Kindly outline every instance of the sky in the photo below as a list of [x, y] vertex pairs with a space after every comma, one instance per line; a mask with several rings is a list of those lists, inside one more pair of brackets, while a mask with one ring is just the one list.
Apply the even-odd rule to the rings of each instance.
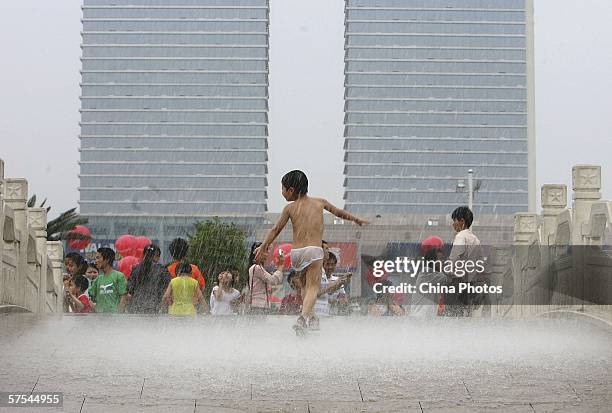
[[[20, 0], [0, 2], [0, 47], [2, 51], [0, 109], [0, 158], [5, 160], [5, 177], [25, 177], [29, 183], [29, 191], [52, 206], [50, 217], [77, 205], [78, 196], [80, 43], [81, 17], [80, 0]], [[344, 2], [340, 0], [271, 0], [270, 49], [270, 125], [268, 175], [268, 207], [271, 212], [279, 211], [285, 203], [280, 194], [280, 177], [290, 169], [303, 169], [309, 176], [311, 194], [325, 197], [339, 206], [343, 206], [343, 112]], [[609, 102], [612, 91], [612, 2], [608, 0], [535, 0], [536, 144], [536, 174], [539, 206], [539, 186], [548, 183], [567, 184], [571, 194], [571, 167], [576, 164], [602, 164], [602, 193], [604, 199], [612, 199], [612, 165], [608, 163], [612, 149], [612, 107]]]

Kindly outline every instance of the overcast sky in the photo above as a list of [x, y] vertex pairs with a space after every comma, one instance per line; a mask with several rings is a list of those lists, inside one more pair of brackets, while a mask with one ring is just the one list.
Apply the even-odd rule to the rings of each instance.
[[[20, 0], [0, 2], [0, 47], [2, 51], [0, 109], [0, 156], [5, 162], [6, 177], [27, 177], [30, 192], [49, 199], [55, 213], [77, 205], [78, 167], [80, 37], [81, 23], [80, 0]], [[278, 211], [285, 204], [280, 195], [280, 178], [285, 171], [298, 168], [307, 171], [311, 182], [311, 192], [342, 205], [343, 187], [343, 5], [343, 0], [271, 0], [269, 187], [269, 210]], [[612, 92], [612, 0], [535, 0], [537, 186], [547, 183], [566, 183], [571, 191], [571, 166], [580, 163], [602, 164], [603, 198], [612, 199], [612, 107], [609, 102]]]

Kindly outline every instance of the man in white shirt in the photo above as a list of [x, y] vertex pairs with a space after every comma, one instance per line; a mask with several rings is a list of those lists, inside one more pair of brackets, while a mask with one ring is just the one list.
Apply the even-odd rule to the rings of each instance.
[[[473, 221], [473, 215], [468, 207], [460, 207], [454, 210], [452, 215], [453, 223], [453, 227], [456, 232], [449, 258], [452, 262], [462, 261], [466, 262], [471, 261], [483, 260], [484, 258], [480, 241], [476, 235], [472, 232], [470, 228]], [[461, 278], [468, 282], [477, 280], [478, 274], [475, 270], [464, 273], [456, 271], [453, 276]]]
[[[480, 267], [477, 263], [486, 265], [486, 260], [483, 253], [482, 247], [478, 238], [470, 229], [473, 221], [473, 213], [466, 205], [455, 209], [451, 216], [453, 223], [453, 228], [456, 233], [451, 251], [449, 255], [449, 260], [455, 264], [454, 268], [469, 268], [472, 270], [455, 271], [451, 276], [454, 277], [453, 281], [456, 286], [460, 282], [466, 282], [479, 284], [486, 281], [487, 277], [487, 271], [479, 271]], [[454, 308], [459, 311], [460, 315], [467, 313], [468, 316], [470, 312], [470, 305], [479, 303], [484, 298], [466, 294], [462, 294], [449, 297], [448, 304], [458, 306]], [[471, 263], [468, 267], [464, 266], [469, 262]]]

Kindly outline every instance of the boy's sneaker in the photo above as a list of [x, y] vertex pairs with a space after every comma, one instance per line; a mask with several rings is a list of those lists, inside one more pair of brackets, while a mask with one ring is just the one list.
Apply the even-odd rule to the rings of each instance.
[[308, 320], [308, 329], [312, 331], [316, 331], [320, 330], [319, 319], [319, 318], [315, 316], [311, 316]]
[[295, 324], [293, 326], [294, 331], [296, 332], [296, 335], [301, 336], [305, 335], [308, 327], [306, 321], [303, 316], [300, 315], [297, 320]]

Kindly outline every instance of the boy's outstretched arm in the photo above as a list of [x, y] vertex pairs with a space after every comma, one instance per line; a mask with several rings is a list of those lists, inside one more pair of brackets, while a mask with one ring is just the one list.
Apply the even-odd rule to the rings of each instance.
[[279, 218], [272, 228], [271, 228], [262, 244], [255, 251], [255, 258], [258, 262], [264, 252], [268, 249], [271, 244], [276, 238], [285, 226], [289, 219], [289, 204], [283, 210]]
[[324, 205], [324, 209], [331, 213], [339, 218], [355, 222], [357, 225], [369, 224], [369, 222], [365, 220], [361, 219], [342, 209], [336, 207], [329, 202], [325, 199], [321, 199]]

